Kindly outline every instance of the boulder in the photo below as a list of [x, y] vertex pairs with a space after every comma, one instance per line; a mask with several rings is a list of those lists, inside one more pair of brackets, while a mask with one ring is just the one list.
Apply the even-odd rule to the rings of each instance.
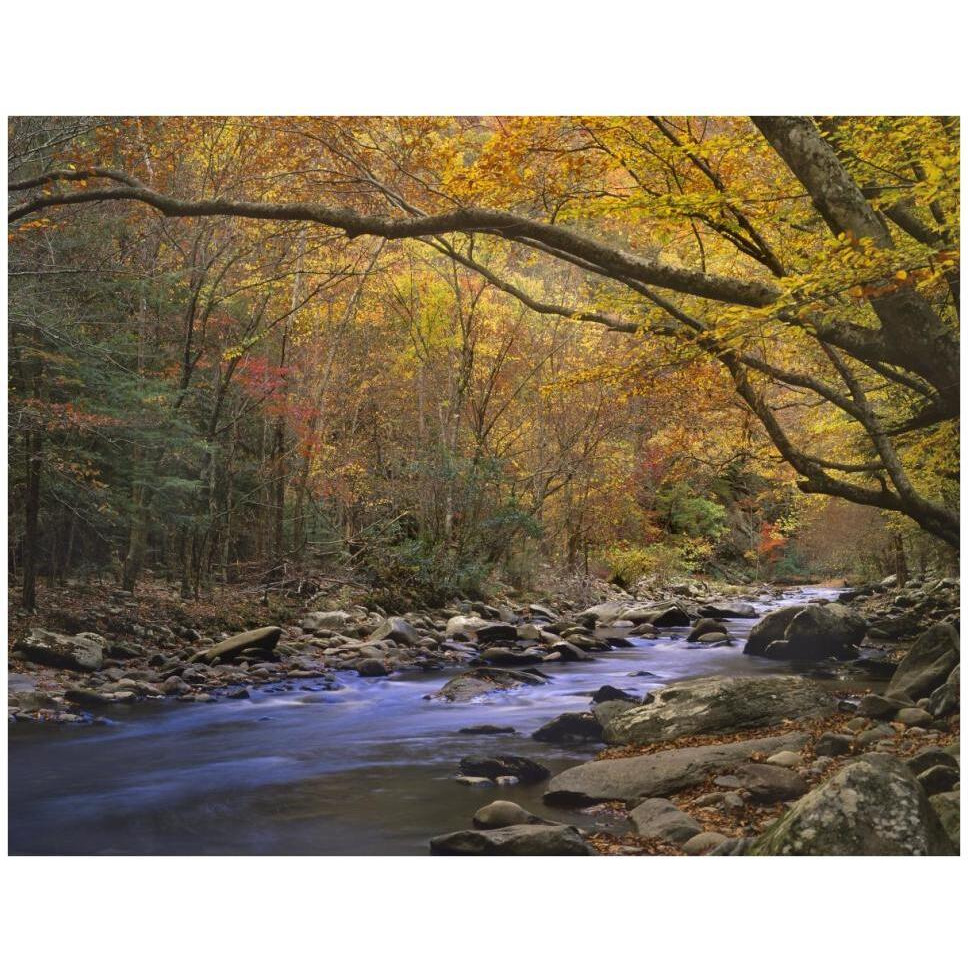
[[602, 742], [602, 726], [596, 716], [587, 712], [570, 712], [561, 714], [532, 733], [532, 738], [540, 742], [557, 743], [569, 743]]
[[338, 610], [334, 611], [319, 611], [310, 613], [301, 620], [300, 626], [303, 632], [313, 632], [322, 630], [341, 631], [345, 630], [349, 624], [355, 621], [354, 616], [345, 611]]
[[916, 700], [928, 696], [945, 681], [959, 663], [960, 641], [957, 629], [949, 623], [940, 623], [931, 627], [920, 636], [899, 665], [886, 690], [888, 696], [903, 694]]
[[947, 681], [932, 692], [928, 698], [927, 710], [936, 718], [942, 718], [960, 710], [960, 666], [956, 666], [949, 676]]
[[645, 755], [591, 761], [566, 770], [551, 779], [543, 800], [550, 804], [585, 805], [611, 800], [637, 803], [646, 798], [663, 797], [682, 789], [699, 784], [758, 753], [768, 755], [783, 749], [801, 750], [809, 737], [806, 733], [791, 732], [777, 736], [731, 743], [668, 750]]
[[191, 657], [193, 662], [213, 663], [217, 661], [231, 661], [247, 650], [259, 651], [268, 653], [274, 651], [283, 631], [280, 627], [261, 627], [260, 628], [230, 637]]
[[744, 763], [735, 768], [734, 773], [742, 786], [750, 795], [753, 800], [760, 803], [770, 803], [794, 800], [804, 795], [808, 789], [807, 784], [796, 772], [785, 767], [763, 763]]
[[726, 836], [720, 833], [712, 831], [707, 831], [696, 835], [681, 845], [683, 852], [688, 855], [703, 855], [714, 849], [728, 840]]
[[856, 710], [859, 716], [876, 719], [891, 719], [902, 709], [912, 704], [909, 699], [902, 700], [897, 698], [883, 696], [876, 694], [870, 694], [862, 698]]
[[617, 700], [636, 703], [639, 702], [638, 698], [634, 695], [611, 685], [605, 684], [598, 689], [591, 697], [591, 703], [600, 703], [608, 701]]
[[102, 706], [112, 704], [115, 700], [111, 695], [98, 692], [90, 689], [78, 688], [67, 689], [64, 698], [69, 702], [80, 707]]
[[517, 627], [508, 623], [495, 622], [491, 622], [481, 625], [479, 625], [475, 631], [478, 642], [482, 643], [486, 643], [514, 641], [517, 636]]
[[437, 692], [428, 698], [454, 702], [466, 702], [488, 693], [513, 689], [525, 685], [544, 685], [545, 679], [537, 674], [514, 670], [504, 670], [494, 668], [476, 669], [461, 673], [451, 679]]
[[933, 795], [929, 797], [929, 802], [937, 815], [951, 843], [957, 848], [960, 844], [960, 791], [953, 791]]
[[834, 757], [844, 755], [850, 752], [855, 738], [850, 735], [831, 732], [824, 732], [815, 743], [814, 751], [817, 756], [825, 756]]
[[692, 817], [680, 810], [667, 799], [657, 798], [646, 799], [629, 813], [630, 819], [635, 830], [642, 837], [672, 843], [683, 843], [702, 832], [702, 825]]
[[519, 824], [492, 830], [464, 830], [435, 837], [430, 842], [430, 853], [438, 855], [462, 855], [477, 856], [500, 855], [549, 856], [572, 855], [591, 855], [596, 852], [584, 841], [576, 827], [570, 826], [549, 826], [533, 824]]
[[960, 780], [960, 769], [938, 764], [929, 768], [917, 776], [918, 781], [929, 796], [951, 791]]
[[951, 855], [955, 850], [920, 784], [901, 761], [887, 754], [871, 753], [850, 763], [831, 778], [799, 800], [783, 817], [745, 847], [744, 853], [755, 855], [865, 856], [898, 855]]
[[738, 618], [745, 619], [754, 618], [758, 615], [752, 604], [735, 602], [703, 605], [699, 609], [700, 616], [715, 619]]
[[488, 663], [499, 666], [512, 665], [530, 665], [543, 659], [543, 653], [533, 649], [529, 649], [522, 651], [516, 651], [504, 646], [491, 646], [480, 652], [480, 658]]
[[591, 627], [598, 625], [607, 625], [621, 617], [623, 613], [629, 611], [629, 602], [606, 602], [591, 607], [575, 615], [576, 620]]
[[809, 605], [796, 614], [788, 624], [783, 637], [789, 642], [784, 658], [815, 661], [830, 657], [838, 659], [854, 658], [857, 654], [856, 647], [863, 639], [867, 628], [867, 621], [851, 609], [841, 604], [832, 603], [824, 605]]
[[614, 719], [618, 716], [633, 708], [637, 708], [641, 703], [619, 700], [612, 700], [596, 704], [593, 708], [593, 714], [600, 725], [604, 728]]
[[689, 626], [691, 621], [689, 616], [680, 606], [671, 606], [664, 609], [643, 615], [628, 616], [632, 621], [649, 624], [656, 628], [668, 628]]
[[528, 758], [511, 754], [502, 754], [487, 757], [475, 756], [464, 756], [460, 762], [460, 771], [464, 776], [483, 777], [494, 780], [503, 776], [513, 776], [526, 783], [540, 782], [551, 775], [547, 767]]
[[617, 745], [644, 745], [691, 735], [727, 733], [778, 724], [786, 720], [824, 717], [836, 711], [836, 702], [831, 693], [809, 680], [793, 676], [771, 677], [710, 677], [681, 682], [654, 691], [650, 702], [631, 709], [612, 720], [605, 730], [605, 742]]
[[526, 824], [547, 824], [548, 822], [530, 813], [515, 803], [509, 801], [497, 800], [480, 808], [475, 814], [472, 821], [475, 828], [480, 829], [498, 829], [511, 826]]
[[70, 635], [51, 632], [38, 628], [30, 629], [28, 636], [17, 644], [17, 648], [27, 660], [46, 666], [89, 672], [100, 670], [104, 659], [105, 639], [96, 633], [84, 632], [74, 635]]
[[389, 675], [389, 670], [382, 660], [375, 658], [366, 658], [359, 662], [356, 667], [357, 671], [361, 677], [383, 677]]
[[368, 641], [375, 642], [385, 640], [393, 641], [399, 644], [414, 647], [418, 645], [424, 634], [416, 629], [404, 619], [398, 616], [390, 616], [370, 635]]
[[475, 634], [478, 628], [492, 624], [484, 619], [474, 616], [457, 615], [449, 619], [446, 626], [446, 636], [451, 637], [459, 634], [467, 636]]
[[803, 605], [788, 606], [767, 614], [751, 629], [747, 642], [744, 648], [744, 654], [764, 656], [767, 646], [773, 642], [784, 638], [786, 629], [794, 617], [803, 609]]
[[728, 634], [728, 629], [723, 623], [712, 618], [701, 618], [694, 625], [687, 638], [688, 643], [697, 641], [703, 636], [710, 633], [719, 633]]

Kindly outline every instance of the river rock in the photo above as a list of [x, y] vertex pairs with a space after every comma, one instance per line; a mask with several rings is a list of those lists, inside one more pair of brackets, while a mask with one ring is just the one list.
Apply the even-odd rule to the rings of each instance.
[[612, 700], [596, 704], [593, 709], [593, 714], [600, 725], [604, 728], [617, 717], [622, 714], [633, 708], [637, 708], [641, 703], [619, 700]]
[[465, 702], [492, 692], [509, 690], [525, 685], [544, 685], [545, 679], [537, 674], [514, 670], [505, 670], [493, 668], [476, 669], [461, 673], [450, 680], [438, 691], [428, 698], [456, 702]]
[[475, 632], [478, 642], [483, 643], [514, 641], [517, 636], [517, 627], [508, 623], [492, 622], [478, 626]]
[[593, 693], [591, 697], [591, 703], [601, 703], [609, 701], [617, 700], [634, 703], [638, 703], [639, 699], [634, 695], [606, 683]]
[[457, 635], [469, 636], [475, 633], [478, 628], [486, 626], [490, 624], [487, 620], [474, 616], [457, 615], [449, 619], [446, 626], [446, 635], [450, 637]]
[[686, 855], [703, 855], [714, 849], [728, 840], [726, 836], [720, 833], [712, 831], [707, 831], [695, 835], [680, 846]]
[[498, 829], [511, 826], [527, 824], [549, 824], [545, 820], [530, 813], [515, 803], [509, 801], [497, 800], [480, 808], [475, 814], [472, 821], [475, 828], [480, 829]]
[[782, 658], [810, 661], [816, 661], [830, 657], [838, 659], [854, 658], [857, 654], [856, 646], [862, 641], [867, 628], [867, 621], [851, 609], [841, 604], [831, 603], [823, 605], [808, 605], [795, 615], [787, 626], [783, 637], [789, 643]]
[[515, 734], [516, 730], [514, 727], [489, 724], [483, 724], [479, 725], [464, 727], [459, 729], [457, 733], [473, 735], [502, 735]]
[[719, 633], [728, 634], [728, 628], [721, 622], [711, 618], [700, 618], [694, 625], [687, 638], [688, 643], [698, 641], [704, 635], [711, 633]]
[[952, 791], [929, 796], [929, 802], [937, 815], [951, 843], [956, 847], [960, 845], [960, 791]]
[[73, 688], [65, 691], [65, 699], [69, 702], [82, 708], [94, 706], [100, 706], [109, 705], [116, 701], [115, 696], [98, 692], [94, 690], [81, 688]]
[[383, 677], [389, 675], [389, 671], [384, 661], [379, 658], [365, 658], [356, 664], [356, 670], [361, 677]]
[[702, 825], [692, 817], [680, 810], [669, 800], [661, 798], [651, 798], [644, 801], [631, 811], [629, 817], [636, 832], [642, 837], [672, 843], [683, 843], [703, 831]]
[[526, 783], [540, 782], [551, 775], [547, 767], [526, 757], [509, 754], [486, 756], [466, 756], [460, 760], [460, 772], [466, 776], [485, 777], [493, 780], [500, 776], [513, 776]]
[[763, 763], [743, 763], [735, 768], [734, 773], [742, 786], [750, 795], [754, 801], [762, 803], [772, 803], [797, 799], [806, 793], [808, 788], [804, 780], [794, 771], [785, 767]]
[[929, 695], [944, 682], [959, 663], [960, 643], [958, 631], [950, 623], [940, 623], [931, 627], [920, 636], [899, 665], [886, 690], [888, 696], [903, 694], [915, 700]]
[[900, 760], [887, 754], [870, 753], [849, 764], [820, 786], [805, 796], [778, 821], [748, 845], [744, 852], [753, 855], [808, 855], [813, 856], [950, 855], [955, 851], [939, 819], [920, 784]]
[[548, 826], [532, 824], [519, 824], [492, 830], [464, 830], [435, 837], [430, 842], [431, 854], [480, 856], [493, 855], [523, 855], [528, 856], [591, 855], [596, 852], [584, 841], [576, 827], [570, 826]]
[[887, 697], [876, 694], [870, 694], [862, 698], [857, 708], [858, 715], [863, 717], [877, 719], [891, 719], [902, 709], [910, 705], [910, 700], [902, 700], [892, 697]]
[[192, 662], [199, 662], [212, 663], [216, 661], [231, 661], [247, 650], [256, 650], [264, 652], [273, 652], [283, 631], [280, 627], [261, 627], [260, 628], [232, 636], [192, 657]]
[[854, 740], [853, 735], [824, 732], [818, 739], [814, 747], [814, 751], [817, 756], [827, 756], [834, 757], [844, 755], [851, 751]]
[[929, 796], [950, 791], [960, 782], [960, 770], [951, 766], [938, 764], [929, 768], [917, 776], [918, 781]]
[[769, 755], [781, 749], [801, 750], [809, 737], [806, 733], [791, 732], [777, 736], [732, 743], [675, 749], [637, 756], [592, 761], [566, 770], [552, 778], [543, 799], [550, 804], [573, 804], [586, 805], [611, 800], [619, 800], [636, 803], [650, 797], [663, 797], [682, 789], [699, 784], [758, 753]]
[[715, 619], [740, 618], [745, 619], [757, 617], [757, 613], [754, 607], [748, 603], [727, 602], [723, 603], [706, 604], [698, 609], [700, 616]]
[[611, 721], [605, 731], [605, 742], [616, 745], [644, 745], [691, 735], [724, 733], [778, 724], [786, 720], [816, 718], [832, 714], [836, 709], [836, 701], [830, 693], [811, 681], [793, 676], [771, 677], [710, 677], [685, 681], [661, 688], [652, 693], [652, 701], [629, 710]]
[[96, 671], [101, 668], [104, 658], [105, 639], [95, 633], [87, 632], [71, 635], [51, 632], [37, 627], [31, 630], [26, 638], [18, 643], [17, 647], [27, 660], [46, 666], [87, 672]]
[[300, 624], [302, 631], [307, 632], [313, 632], [323, 630], [344, 631], [350, 623], [355, 621], [354, 616], [345, 611], [337, 610], [335, 611], [317, 611], [304, 616]]
[[784, 607], [767, 614], [752, 628], [744, 649], [745, 654], [765, 656], [766, 649], [772, 642], [783, 639], [787, 627], [794, 617], [803, 609], [802, 605]]
[[567, 712], [561, 714], [542, 726], [532, 733], [532, 738], [540, 742], [555, 743], [602, 742], [602, 726], [596, 716], [587, 712]]
[[422, 637], [423, 633], [414, 628], [411, 624], [401, 617], [397, 616], [390, 616], [369, 636], [368, 641], [375, 642], [385, 640], [389, 640], [402, 645], [414, 647], [418, 646]]

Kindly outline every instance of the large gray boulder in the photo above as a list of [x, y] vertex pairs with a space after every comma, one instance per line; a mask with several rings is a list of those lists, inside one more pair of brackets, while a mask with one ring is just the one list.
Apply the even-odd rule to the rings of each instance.
[[105, 639], [96, 633], [85, 632], [74, 635], [56, 633], [34, 627], [25, 639], [18, 643], [17, 647], [27, 660], [46, 666], [89, 672], [99, 670], [103, 662], [105, 646]]
[[953, 791], [940, 793], [929, 797], [929, 802], [936, 813], [951, 843], [957, 848], [960, 844], [960, 791], [954, 789]]
[[596, 853], [582, 838], [577, 828], [570, 826], [550, 826], [531, 824], [520, 824], [489, 830], [463, 830], [435, 837], [430, 842], [431, 854], [483, 856], [492, 855], [532, 856], [591, 855]]
[[661, 798], [651, 798], [644, 801], [630, 812], [630, 819], [635, 830], [642, 837], [672, 843], [684, 843], [703, 831], [702, 825], [692, 817], [680, 810], [669, 800]]
[[777, 736], [739, 742], [669, 750], [645, 755], [592, 761], [566, 770], [551, 779], [543, 799], [549, 804], [586, 805], [611, 800], [618, 800], [635, 803], [647, 798], [664, 797], [679, 790], [702, 783], [708, 779], [746, 761], [754, 754], [770, 755], [780, 750], [802, 750], [809, 736], [802, 732], [791, 732]]
[[794, 617], [804, 608], [801, 604], [782, 608], [767, 614], [751, 629], [747, 642], [744, 648], [744, 653], [761, 656], [765, 654], [767, 647], [773, 642], [784, 638], [786, 629]]
[[958, 631], [952, 624], [945, 622], [932, 626], [919, 637], [899, 665], [886, 690], [887, 696], [904, 695], [916, 700], [928, 696], [945, 681], [959, 663], [960, 651], [960, 641]]
[[744, 853], [755, 855], [779, 855], [814, 856], [949, 855], [956, 852], [925, 792], [907, 767], [894, 756], [872, 752], [850, 763], [830, 779], [805, 796], [778, 821], [745, 847]]
[[489, 693], [511, 690], [524, 685], [543, 685], [546, 680], [537, 674], [514, 670], [488, 669], [476, 669], [461, 673], [450, 680], [439, 690], [428, 698], [454, 702], [466, 702]]
[[263, 627], [251, 631], [232, 636], [194, 656], [192, 661], [199, 661], [208, 663], [230, 661], [238, 657], [243, 652], [247, 650], [254, 650], [264, 652], [272, 652], [275, 648], [283, 631], [281, 627]]
[[795, 615], [786, 628], [784, 637], [788, 642], [784, 658], [813, 661], [831, 657], [841, 659], [856, 657], [856, 646], [862, 641], [867, 629], [867, 621], [851, 609], [842, 604], [831, 603], [823, 605], [809, 605]]
[[836, 699], [815, 682], [794, 676], [764, 677], [711, 677], [679, 682], [652, 692], [652, 701], [629, 710], [612, 719], [604, 729], [605, 742], [616, 745], [644, 745], [694, 735], [711, 735], [778, 724], [786, 720], [824, 717], [836, 711]]

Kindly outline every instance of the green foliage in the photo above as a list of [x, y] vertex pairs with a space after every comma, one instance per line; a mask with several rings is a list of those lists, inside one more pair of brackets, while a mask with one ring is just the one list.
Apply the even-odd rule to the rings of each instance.
[[718, 540], [725, 530], [726, 509], [719, 503], [697, 495], [687, 482], [679, 482], [664, 488], [657, 493], [655, 501], [655, 508], [661, 519], [674, 534], [680, 534], [695, 538], [708, 538], [714, 541]]

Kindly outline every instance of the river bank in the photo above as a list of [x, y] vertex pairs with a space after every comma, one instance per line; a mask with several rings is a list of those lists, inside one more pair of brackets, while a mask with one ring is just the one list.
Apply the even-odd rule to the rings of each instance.
[[[721, 619], [729, 643], [688, 641], [692, 626], [657, 627], [618, 618], [574, 634], [596, 639], [581, 658], [500, 665], [481, 658], [488, 648], [543, 649], [543, 659], [561, 650], [554, 632], [547, 643], [530, 637], [502, 646], [478, 641], [474, 630], [446, 632], [447, 622], [475, 624], [469, 610], [426, 618], [442, 640], [410, 646], [371, 634], [352, 643], [300, 628], [279, 640], [294, 652], [260, 662], [192, 663], [179, 655], [164, 658], [185, 665], [177, 677], [148, 654], [107, 660], [97, 673], [44, 669], [15, 658], [13, 701], [42, 685], [53, 698], [63, 688], [64, 704], [51, 715], [14, 708], [10, 733], [11, 851], [34, 853], [424, 853], [432, 837], [469, 826], [475, 813], [496, 798], [510, 799], [532, 815], [582, 829], [583, 842], [600, 853], [678, 853], [682, 845], [642, 835], [635, 827], [629, 802], [560, 807], [546, 802], [548, 781], [501, 786], [488, 782], [465, 785], [454, 780], [467, 757], [519, 756], [538, 762], [555, 778], [601, 754], [601, 740], [535, 740], [533, 734], [563, 714], [589, 715], [590, 701], [605, 685], [639, 702], [666, 685], [701, 676], [724, 680], [792, 673], [822, 685], [836, 701], [859, 702], [893, 667], [890, 648], [863, 648], [859, 663], [797, 663], [744, 653], [750, 631], [765, 612], [842, 595], [841, 589], [807, 589], [757, 594], [732, 603], [756, 617]], [[957, 721], [940, 730], [913, 726], [869, 737], [817, 766], [817, 742], [825, 731], [841, 734], [853, 715], [836, 710], [810, 724], [798, 767], [810, 788], [862, 748], [908, 755], [956, 740]], [[752, 837], [781, 807], [724, 797], [712, 775], [669, 798], [722, 837]], [[542, 683], [484, 692], [469, 701], [427, 700], [467, 673], [475, 679], [501, 669], [512, 675], [535, 668]], [[139, 669], [166, 681], [176, 677], [191, 689], [174, 701], [153, 698]], [[65, 697], [76, 688], [105, 691], [112, 701], [88, 711]], [[555, 622], [535, 609], [515, 615], [515, 636], [528, 625], [543, 631]], [[647, 756], [656, 751], [649, 746], [612, 744], [601, 755]], [[724, 743], [724, 734], [673, 739], [683, 747]], [[389, 675], [367, 676], [358, 666], [378, 654]], [[82, 729], [52, 725], [63, 712], [100, 728]], [[706, 603], [682, 599], [694, 625]], [[503, 625], [499, 616], [477, 620], [478, 629]], [[32, 689], [18, 689], [19, 676], [37, 676]], [[178, 649], [195, 654], [207, 645], [197, 640]], [[484, 726], [515, 732], [461, 732]], [[630, 612], [631, 597], [609, 605]], [[199, 681], [184, 673], [197, 665]]]

